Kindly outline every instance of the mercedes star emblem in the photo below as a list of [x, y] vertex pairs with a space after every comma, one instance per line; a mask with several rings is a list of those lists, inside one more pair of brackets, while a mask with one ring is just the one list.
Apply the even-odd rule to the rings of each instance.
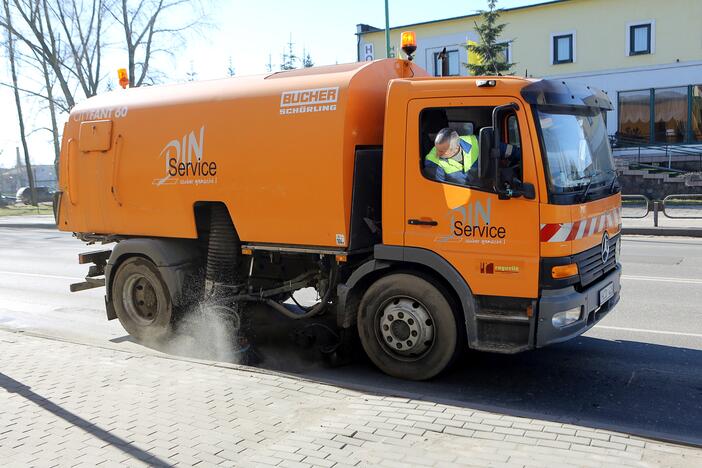
[[610, 241], [608, 233], [605, 231], [602, 239], [601, 248], [601, 253], [602, 263], [606, 263], [609, 257], [609, 241]]

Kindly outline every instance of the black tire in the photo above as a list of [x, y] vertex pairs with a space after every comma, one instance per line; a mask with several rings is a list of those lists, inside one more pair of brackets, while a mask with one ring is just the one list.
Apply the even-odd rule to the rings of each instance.
[[[357, 325], [362, 346], [373, 363], [386, 374], [407, 380], [425, 380], [436, 376], [449, 366], [455, 359], [461, 350], [464, 333], [452, 309], [449, 296], [443, 292], [441, 287], [423, 278], [411, 274], [397, 273], [379, 279], [366, 291], [359, 306]], [[424, 321], [423, 327], [417, 325]]]
[[156, 266], [148, 259], [141, 257], [133, 257], [124, 261], [118, 268], [112, 284], [111, 299], [118, 318], [120, 322], [127, 332], [139, 342], [155, 342], [165, 338], [171, 333], [171, 324], [174, 313], [169, 291]]

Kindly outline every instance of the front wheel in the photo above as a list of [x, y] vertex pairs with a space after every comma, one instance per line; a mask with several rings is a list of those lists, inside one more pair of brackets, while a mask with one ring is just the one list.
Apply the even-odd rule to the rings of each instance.
[[447, 295], [431, 282], [417, 276], [397, 273], [384, 277], [374, 283], [363, 296], [358, 313], [358, 330], [363, 347], [369, 357], [378, 368], [389, 375], [410, 380], [424, 380], [434, 377], [450, 365], [457, 355], [462, 331], [458, 324]]
[[150, 260], [140, 257], [134, 257], [126, 260], [120, 265], [115, 275], [112, 287], [111, 299], [118, 318], [126, 331], [140, 342], [159, 340], [167, 336], [171, 329], [171, 321], [173, 314], [173, 308], [168, 289], [157, 268]]

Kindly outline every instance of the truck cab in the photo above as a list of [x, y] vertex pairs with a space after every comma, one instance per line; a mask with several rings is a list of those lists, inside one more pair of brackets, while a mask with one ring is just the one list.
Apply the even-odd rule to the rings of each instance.
[[[383, 244], [375, 246], [374, 256], [380, 260], [409, 262], [439, 272], [451, 282], [461, 308], [469, 348], [509, 353], [545, 346], [580, 335], [607, 314], [620, 299], [620, 267], [618, 261], [620, 222], [620, 196], [605, 126], [605, 112], [612, 108], [609, 99], [602, 92], [562, 82], [504, 77], [486, 78], [420, 78], [392, 81], [388, 95], [383, 153]], [[436, 132], [448, 126], [462, 135], [473, 135], [480, 146], [480, 156], [466, 184], [437, 180], [427, 171], [426, 157]], [[409, 342], [399, 343], [391, 328], [385, 335], [387, 351], [402, 355]]]

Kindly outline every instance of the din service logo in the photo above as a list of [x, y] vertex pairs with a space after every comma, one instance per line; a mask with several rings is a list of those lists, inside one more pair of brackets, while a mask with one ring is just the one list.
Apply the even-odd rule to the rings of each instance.
[[329, 87], [325, 88], [307, 89], [302, 90], [288, 91], [281, 93], [280, 108], [280, 115], [287, 115], [331, 111], [335, 111], [337, 106], [339, 87]]
[[446, 235], [435, 237], [435, 242], [454, 243], [487, 244], [501, 245], [506, 244], [507, 232], [505, 226], [499, 226], [491, 224], [491, 200], [487, 199], [484, 203], [478, 200], [448, 211], [446, 216], [451, 219], [450, 226], [451, 231]]
[[157, 186], [168, 185], [201, 185], [217, 183], [217, 165], [215, 161], [207, 161], [204, 157], [204, 146], [205, 126], [203, 125], [196, 134], [195, 130], [185, 134], [180, 138], [169, 141], [158, 155], [164, 159], [165, 166], [163, 178], [154, 179], [153, 184]]

